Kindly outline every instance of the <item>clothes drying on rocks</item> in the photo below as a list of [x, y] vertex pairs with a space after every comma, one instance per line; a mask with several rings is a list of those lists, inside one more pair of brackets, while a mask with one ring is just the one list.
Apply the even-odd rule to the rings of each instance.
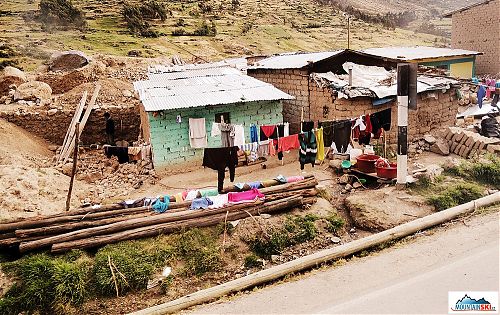
[[220, 194], [216, 196], [207, 197], [212, 201], [212, 204], [207, 207], [210, 209], [221, 208], [228, 204], [228, 194]]

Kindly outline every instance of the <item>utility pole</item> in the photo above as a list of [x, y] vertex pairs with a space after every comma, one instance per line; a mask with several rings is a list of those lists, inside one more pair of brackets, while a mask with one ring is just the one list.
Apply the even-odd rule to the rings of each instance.
[[397, 65], [397, 89], [398, 111], [398, 127], [397, 162], [397, 185], [405, 185], [407, 182], [407, 169], [408, 133], [408, 108], [416, 109], [417, 93], [417, 74], [418, 64], [401, 63]]
[[347, 17], [348, 23], [348, 36], [347, 45], [347, 49], [350, 49], [350, 21], [351, 17], [349, 16]]

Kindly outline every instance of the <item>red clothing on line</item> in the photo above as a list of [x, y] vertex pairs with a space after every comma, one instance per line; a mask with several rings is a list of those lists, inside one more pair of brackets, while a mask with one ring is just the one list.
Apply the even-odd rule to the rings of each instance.
[[286, 137], [282, 137], [278, 139], [278, 152], [288, 151], [292, 149], [296, 149], [300, 147], [299, 139], [298, 138], [298, 134], [294, 134], [296, 135], [291, 135]]
[[276, 127], [276, 125], [262, 125], [261, 127], [260, 125], [261, 131], [263, 131], [266, 137], [268, 138], [273, 134]]
[[364, 120], [366, 127], [365, 132], [370, 133], [372, 133], [372, 129], [373, 130], [370, 118], [370, 115], [368, 114], [367, 113]]

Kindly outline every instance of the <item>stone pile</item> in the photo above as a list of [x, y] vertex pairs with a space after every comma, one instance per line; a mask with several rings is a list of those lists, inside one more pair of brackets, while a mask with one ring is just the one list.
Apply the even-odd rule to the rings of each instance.
[[463, 128], [450, 127], [444, 138], [448, 144], [450, 151], [464, 158], [470, 158], [477, 154], [485, 152], [500, 153], [500, 139], [484, 137], [479, 134], [472, 131], [461, 129]]

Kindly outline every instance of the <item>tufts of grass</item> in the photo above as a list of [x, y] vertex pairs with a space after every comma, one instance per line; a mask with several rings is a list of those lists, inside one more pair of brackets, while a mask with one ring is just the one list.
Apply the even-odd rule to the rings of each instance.
[[195, 228], [182, 233], [176, 238], [176, 253], [180, 259], [185, 260], [186, 264], [184, 271], [188, 274], [194, 274], [199, 275], [207, 272], [219, 270], [222, 266], [222, 259], [220, 254], [220, 250], [217, 245], [217, 239], [218, 231], [205, 231]]
[[79, 258], [71, 262], [67, 261], [63, 257], [55, 259], [46, 254], [38, 254], [27, 256], [13, 263], [6, 263], [3, 268], [5, 272], [16, 278], [17, 282], [7, 291], [5, 295], [0, 301], [0, 314], [17, 314], [21, 312], [32, 313], [36, 311], [49, 314], [65, 314], [75, 309], [83, 303], [88, 293], [88, 282], [90, 266], [86, 257]]
[[451, 186], [440, 192], [431, 196], [427, 199], [429, 203], [435, 207], [439, 211], [447, 209], [482, 197], [483, 193], [483, 189], [479, 185], [471, 183], [460, 183]]
[[345, 224], [345, 220], [336, 212], [333, 212], [326, 217], [325, 218], [328, 224], [326, 228], [329, 232], [336, 234]]
[[250, 268], [262, 266], [262, 264], [258, 261], [259, 257], [253, 254], [246, 256], [244, 261], [244, 265], [246, 268]]
[[457, 166], [452, 167], [447, 169], [447, 172], [455, 176], [476, 181], [487, 185], [491, 185], [495, 187], [495, 189], [500, 189], [500, 157], [496, 155], [492, 154], [488, 154], [484, 156], [484, 157], [467, 162], [463, 162]]
[[244, 240], [249, 246], [253, 252], [262, 257], [269, 257], [272, 255], [280, 253], [287, 247], [314, 239], [317, 234], [317, 230], [313, 222], [319, 218], [317, 216], [309, 215], [302, 217], [287, 217], [282, 228], [271, 228], [264, 234], [260, 233], [252, 236]]

